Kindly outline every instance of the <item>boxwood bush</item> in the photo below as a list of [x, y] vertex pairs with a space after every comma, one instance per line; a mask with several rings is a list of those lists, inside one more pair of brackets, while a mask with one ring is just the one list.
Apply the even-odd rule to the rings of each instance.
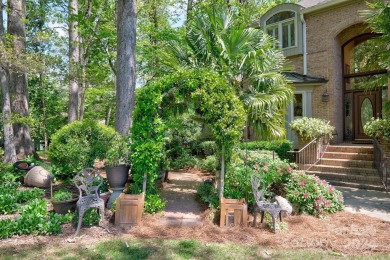
[[49, 158], [53, 165], [53, 174], [58, 178], [64, 179], [73, 177], [75, 173], [87, 167], [92, 167], [95, 159], [105, 160], [113, 146], [116, 150], [123, 150], [127, 149], [126, 140], [112, 128], [93, 121], [83, 120], [85, 121], [76, 121], [63, 127], [52, 136], [52, 141], [49, 147]]
[[239, 144], [239, 148], [243, 150], [247, 149], [248, 150], [265, 150], [274, 151], [279, 157], [279, 158], [283, 160], [286, 159], [290, 160], [292, 158], [292, 154], [287, 152], [293, 150], [293, 144], [291, 141], [287, 140], [273, 140], [271, 141], [257, 141], [243, 142]]

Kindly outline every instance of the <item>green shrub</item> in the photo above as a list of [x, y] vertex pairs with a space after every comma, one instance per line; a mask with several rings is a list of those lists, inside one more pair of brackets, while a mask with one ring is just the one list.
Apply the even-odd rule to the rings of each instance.
[[52, 199], [52, 201], [64, 201], [71, 200], [72, 198], [72, 193], [66, 190], [62, 189], [60, 190], [59, 190], [55, 192], [54, 193]]
[[198, 163], [198, 159], [194, 156], [190, 155], [187, 153], [186, 153], [181, 156], [177, 158], [170, 162], [170, 167], [175, 170], [182, 169], [194, 168]]
[[164, 209], [166, 205], [166, 201], [162, 199], [159, 195], [155, 194], [147, 194], [145, 200], [145, 212], [152, 214], [154, 214]]
[[203, 171], [211, 173], [216, 173], [217, 169], [217, 159], [215, 155], [211, 155], [209, 156], [208, 156], [204, 159], [200, 160], [197, 167]]
[[17, 197], [18, 191], [17, 189], [20, 184], [12, 180], [14, 178], [9, 175], [7, 178], [12, 179], [1, 182], [0, 183], [0, 214], [10, 214], [18, 210]]
[[274, 151], [282, 160], [286, 159], [290, 160], [292, 158], [292, 154], [288, 152], [292, 150], [293, 150], [293, 144], [291, 141], [287, 140], [275, 140], [271, 141], [259, 141], [241, 142], [238, 147], [242, 150], [263, 150]]
[[285, 161], [278, 159], [273, 160], [272, 158], [266, 157], [260, 157], [258, 153], [253, 153], [248, 157], [248, 158], [246, 163], [238, 162], [240, 163], [233, 163], [226, 173], [225, 180], [224, 196], [227, 198], [231, 198], [236, 199], [245, 198], [248, 203], [251, 204], [256, 203], [252, 192], [251, 181], [251, 175], [256, 174], [260, 176], [265, 183], [266, 189], [265, 197], [271, 198], [275, 195], [283, 195], [285, 191], [284, 188], [291, 175], [292, 169], [294, 166]]
[[18, 203], [22, 203], [27, 202], [31, 200], [41, 198], [43, 195], [44, 197], [44, 190], [40, 189], [35, 187], [36, 188], [34, 188], [30, 190], [22, 190], [18, 191], [16, 196], [16, 200]]
[[[96, 158], [102, 160], [108, 157], [112, 157], [112, 164], [114, 164], [121, 159], [115, 156], [120, 156], [115, 151], [123, 152], [127, 150], [126, 140], [112, 128], [96, 122], [83, 120], [82, 122], [76, 121], [63, 127], [52, 136], [52, 141], [49, 148], [49, 158], [53, 165], [53, 172], [56, 177], [61, 178], [72, 178], [74, 174], [86, 167], [92, 167]], [[128, 158], [121, 158], [125, 160]]]
[[[83, 216], [82, 223], [83, 226], [88, 226], [88, 227], [99, 224], [100, 220], [101, 220], [100, 215], [97, 208], [89, 208], [84, 214]], [[72, 214], [73, 224], [77, 226], [78, 224], [78, 215], [76, 215], [76, 212], [74, 212], [69, 214]]]
[[0, 214], [10, 214], [15, 212], [18, 208], [18, 204], [16, 203], [16, 199], [15, 195], [11, 194], [0, 194]]
[[193, 151], [193, 153], [201, 156], [208, 156], [215, 155], [217, 151], [217, 146], [215, 142], [216, 141], [204, 141], [202, 142], [201, 142], [195, 146], [195, 151]]
[[197, 195], [200, 199], [202, 201], [206, 203], [207, 203], [210, 208], [217, 208], [219, 205], [219, 199], [218, 194], [216, 190], [212, 184], [210, 183], [205, 182], [205, 183], [200, 184], [198, 188], [197, 189]]
[[15, 219], [10, 219], [0, 220], [0, 239], [11, 237], [16, 234], [20, 235], [25, 234], [42, 234], [44, 235], [57, 234], [61, 232], [61, 226], [62, 224], [70, 222], [72, 216], [69, 214], [65, 215], [61, 215], [53, 213], [49, 214], [47, 210], [47, 204], [45, 200], [41, 199], [35, 199], [30, 201], [25, 205], [21, 207], [21, 215]]
[[333, 186], [329, 185], [325, 180], [322, 180], [315, 176], [297, 172], [292, 174], [290, 181], [287, 184], [287, 192], [286, 197], [295, 207], [298, 212], [318, 216], [323, 216], [329, 213], [334, 213], [343, 209], [343, 197], [341, 192], [336, 190]]

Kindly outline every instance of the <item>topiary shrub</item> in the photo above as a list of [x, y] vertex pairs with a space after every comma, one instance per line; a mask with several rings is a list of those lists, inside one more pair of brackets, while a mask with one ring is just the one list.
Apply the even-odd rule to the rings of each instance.
[[126, 140], [112, 128], [93, 121], [83, 120], [85, 121], [76, 121], [63, 127], [52, 136], [52, 141], [49, 147], [49, 158], [53, 165], [53, 174], [57, 177], [62, 179], [67, 178], [72, 178], [74, 174], [86, 167], [92, 167], [95, 159], [103, 160], [107, 158], [109, 154], [112, 154], [111, 149], [119, 150], [126, 150], [127, 148]]

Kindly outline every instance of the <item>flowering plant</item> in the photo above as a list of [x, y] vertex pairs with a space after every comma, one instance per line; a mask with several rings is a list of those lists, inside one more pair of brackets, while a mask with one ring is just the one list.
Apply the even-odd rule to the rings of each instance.
[[382, 138], [386, 140], [390, 140], [390, 119], [381, 119], [377, 118], [377, 119], [372, 118], [371, 121], [367, 122], [364, 126], [364, 132], [369, 136], [375, 138]]
[[336, 127], [329, 125], [329, 123], [322, 119], [316, 118], [312, 118], [302, 117], [291, 122], [290, 125], [291, 130], [295, 131], [302, 139], [313, 139], [315, 138], [324, 136], [329, 138], [330, 139], [334, 138], [332, 134]]
[[294, 172], [291, 176], [291, 178], [287, 185], [287, 199], [294, 204], [296, 210], [302, 213], [318, 216], [324, 216], [329, 213], [334, 213], [343, 209], [343, 197], [341, 192], [336, 190], [333, 186], [329, 184], [324, 180], [319, 179], [317, 176], [307, 175], [301, 172]]

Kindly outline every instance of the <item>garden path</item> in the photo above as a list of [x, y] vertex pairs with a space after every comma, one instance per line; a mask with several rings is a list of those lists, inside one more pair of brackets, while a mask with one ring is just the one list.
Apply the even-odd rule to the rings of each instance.
[[203, 211], [199, 203], [196, 199], [196, 189], [202, 181], [202, 179], [198, 172], [194, 171], [188, 172], [168, 172], [168, 183], [164, 183], [164, 187], [162, 190], [162, 197], [168, 202], [165, 209], [159, 218], [160, 223], [170, 226], [196, 226], [201, 224]]

